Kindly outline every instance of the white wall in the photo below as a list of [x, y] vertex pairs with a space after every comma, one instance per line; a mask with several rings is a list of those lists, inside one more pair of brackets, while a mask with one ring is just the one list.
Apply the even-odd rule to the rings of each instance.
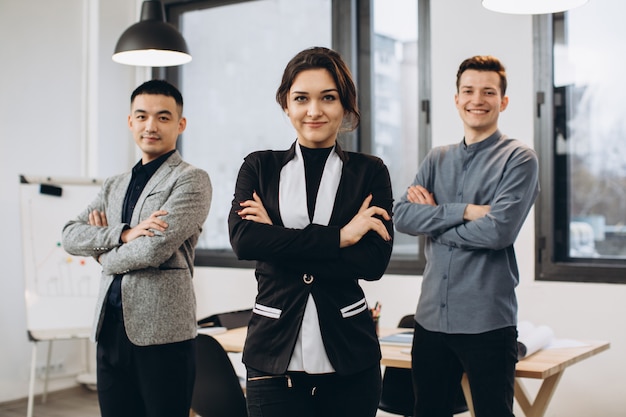
[[[3, 59], [0, 81], [0, 150], [0, 199], [0, 216], [4, 221], [1, 247], [3, 271], [0, 281], [0, 330], [4, 340], [0, 344], [0, 402], [25, 397], [27, 389], [30, 346], [26, 339], [17, 190], [18, 174], [107, 176], [130, 167], [136, 158], [125, 124], [129, 95], [139, 79], [136, 72], [111, 62], [110, 55], [119, 34], [135, 20], [137, 5], [123, 0], [34, 0], [24, 3], [19, 0], [0, 0], [0, 56], [17, 58], [13, 63]], [[532, 212], [516, 244], [522, 279], [518, 290], [520, 318], [551, 326], [558, 337], [610, 340], [612, 349], [567, 369], [545, 417], [623, 416], [626, 403], [624, 392], [626, 369], [626, 333], [623, 329], [626, 312], [626, 285], [550, 283], [534, 281], [534, 221]], [[477, 54], [493, 54], [502, 60], [508, 68], [510, 105], [501, 118], [501, 129], [533, 146], [533, 101], [532, 24], [529, 16], [505, 16], [482, 10], [478, 0], [431, 0], [432, 36], [433, 145], [460, 141], [462, 130], [453, 102], [456, 67], [464, 58]], [[253, 302], [256, 286], [252, 269], [197, 268], [196, 279], [199, 317], [231, 309], [249, 308]], [[382, 326], [394, 326], [402, 315], [415, 311], [422, 277], [389, 275], [377, 282], [363, 284], [369, 303], [380, 301], [383, 306], [381, 322]], [[84, 4], [90, 5], [97, 28], [90, 41], [90, 52], [84, 53], [81, 45]], [[86, 89], [92, 122], [89, 138], [95, 142], [90, 150], [79, 151], [85, 142], [80, 126], [85, 113], [81, 107]], [[67, 342], [54, 347], [53, 357], [65, 359], [74, 367], [83, 344]], [[80, 85], [85, 55], [93, 65], [87, 67], [89, 82]], [[71, 385], [72, 379], [55, 381], [54, 389]], [[83, 153], [92, 161], [85, 167], [80, 163]], [[530, 380], [531, 393], [537, 385]]]
[[[22, 266], [18, 184], [19, 174], [39, 176], [106, 176], [128, 169], [130, 163], [135, 160], [135, 145], [125, 125], [130, 93], [135, 85], [135, 69], [113, 63], [110, 58], [116, 41], [123, 30], [135, 20], [137, 5], [126, 0], [29, 0], [0, 0], [0, 54], [2, 61], [0, 72], [0, 217], [3, 221], [0, 248], [2, 267], [0, 279], [0, 402], [25, 397], [27, 393], [31, 347], [27, 340]], [[52, 363], [63, 362], [67, 373], [80, 370], [85, 341], [61, 341], [54, 344]], [[72, 377], [52, 380], [51, 388], [64, 387], [74, 383]], [[47, 346], [42, 344], [38, 363], [45, 363]]]

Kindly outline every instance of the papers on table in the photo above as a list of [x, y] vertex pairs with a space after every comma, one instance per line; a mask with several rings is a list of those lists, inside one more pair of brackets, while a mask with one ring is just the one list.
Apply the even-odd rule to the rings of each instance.
[[[535, 325], [528, 321], [520, 321], [517, 326], [518, 334], [518, 360], [527, 357], [540, 350], [545, 349], [568, 347], [580, 347], [586, 344], [579, 341], [568, 339], [556, 339], [553, 331], [548, 325]], [[379, 338], [380, 345], [386, 345], [403, 346], [409, 348], [411, 347], [413, 338], [413, 330], [406, 330]]]
[[553, 339], [549, 345], [544, 348], [547, 349], [570, 348], [589, 346], [589, 343], [571, 339]]
[[393, 334], [379, 338], [380, 344], [393, 345], [407, 346], [411, 346], [413, 337], [413, 330]]
[[518, 334], [518, 358], [521, 359], [549, 346], [554, 341], [554, 334], [551, 328], [545, 325], [536, 326], [528, 321], [520, 321], [517, 326]]
[[198, 334], [214, 335], [224, 333], [227, 331], [227, 327], [201, 327], [197, 329]]

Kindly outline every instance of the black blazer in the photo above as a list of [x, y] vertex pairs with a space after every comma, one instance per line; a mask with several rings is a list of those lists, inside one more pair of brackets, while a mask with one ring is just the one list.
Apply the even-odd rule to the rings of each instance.
[[[380, 207], [392, 214], [393, 199], [388, 169], [379, 158], [363, 154], [342, 151], [337, 143], [335, 150], [344, 163], [329, 226], [310, 224], [302, 230], [283, 227], [278, 205], [279, 178], [282, 167], [295, 156], [295, 142], [288, 151], [258, 151], [247, 156], [239, 172], [228, 223], [232, 248], [239, 259], [256, 260], [256, 275], [258, 291], [243, 354], [243, 361], [246, 365], [264, 372], [280, 374], [286, 371], [298, 335], [309, 293], [313, 296], [317, 308], [322, 337], [328, 357], [336, 371], [341, 374], [354, 374], [380, 362], [380, 349], [372, 320], [358, 279], [377, 280], [381, 278], [388, 264], [392, 249], [392, 241], [387, 242], [374, 232], [369, 232], [355, 245], [339, 249], [340, 228], [347, 224], [358, 211], [364, 199], [371, 193], [373, 197], [372, 204]], [[241, 209], [239, 202], [251, 199], [254, 191], [259, 195], [273, 223], [269, 225], [243, 220], [236, 213]], [[384, 221], [388, 232], [393, 236], [393, 221]]]

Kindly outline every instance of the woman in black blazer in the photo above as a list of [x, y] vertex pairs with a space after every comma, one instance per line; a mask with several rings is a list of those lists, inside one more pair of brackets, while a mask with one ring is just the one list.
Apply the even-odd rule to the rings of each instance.
[[348, 68], [337, 52], [326, 48], [314, 47], [300, 52], [287, 64], [276, 98], [296, 129], [297, 139], [287, 151], [256, 151], [246, 157], [239, 173], [229, 219], [230, 241], [239, 259], [256, 260], [257, 295], [242, 358], [247, 368], [247, 390], [248, 410], [251, 417], [375, 416], [381, 389], [380, 350], [375, 329], [359, 279], [377, 280], [382, 277], [391, 256], [393, 229], [391, 214], [393, 199], [388, 169], [379, 158], [342, 150], [337, 142], [339, 130], [357, 128], [360, 119], [355, 86]]

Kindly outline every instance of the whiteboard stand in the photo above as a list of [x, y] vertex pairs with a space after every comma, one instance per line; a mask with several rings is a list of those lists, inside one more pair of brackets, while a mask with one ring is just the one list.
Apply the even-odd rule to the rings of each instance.
[[87, 344], [85, 360], [85, 368], [89, 374], [79, 374], [78, 382], [83, 383], [81, 379], [89, 380], [95, 385], [95, 377], [85, 377], [82, 375], [89, 375], [90, 370], [89, 349], [89, 339], [91, 331], [89, 328], [69, 329], [65, 332], [60, 332], [58, 329], [53, 331], [28, 331], [28, 336], [32, 344], [31, 361], [29, 388], [27, 411], [27, 417], [32, 417], [34, 404], [37, 357], [37, 348], [39, 343], [48, 341], [48, 349], [44, 380], [44, 384], [42, 396], [42, 403], [46, 403], [47, 395], [49, 376], [49, 371], [53, 341], [58, 340], [85, 339]]
[[[62, 249], [62, 230], [65, 224], [84, 210], [99, 192], [102, 180], [87, 178], [59, 178], [19, 175], [19, 187], [26, 310], [28, 336], [32, 347], [27, 416], [32, 417], [35, 389], [38, 346], [43, 342], [48, 342], [48, 352], [43, 385], [42, 401], [46, 402], [47, 396], [52, 345], [55, 340], [88, 339], [85, 359], [87, 372], [90, 372], [89, 339], [102, 268], [93, 258], [72, 256]], [[77, 382], [89, 381], [90, 389], [95, 383], [95, 377], [82, 374], [77, 377]]]
[[97, 383], [96, 372], [91, 369], [90, 352], [90, 342], [88, 339], [85, 344], [85, 357], [86, 365], [85, 369], [87, 371], [78, 375], [76, 379], [78, 383], [83, 385], [87, 388], [95, 392], [97, 388]]

